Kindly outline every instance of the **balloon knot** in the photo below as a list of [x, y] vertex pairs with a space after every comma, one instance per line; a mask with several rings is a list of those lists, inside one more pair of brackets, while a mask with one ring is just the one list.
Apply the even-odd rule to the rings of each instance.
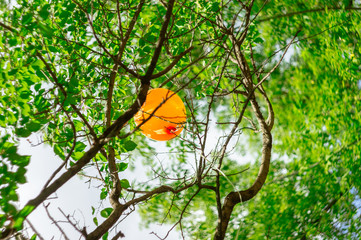
[[176, 132], [177, 128], [173, 126], [170, 126], [166, 127], [166, 132], [169, 134], [174, 134]]

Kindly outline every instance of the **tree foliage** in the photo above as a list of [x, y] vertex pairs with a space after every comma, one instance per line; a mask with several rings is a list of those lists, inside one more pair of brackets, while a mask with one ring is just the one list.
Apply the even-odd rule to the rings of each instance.
[[[199, 0], [195, 1], [155, 0], [126, 1], [66, 0], [0, 1], [0, 110], [0, 215], [1, 239], [22, 231], [26, 217], [73, 177], [80, 176], [101, 183], [99, 201], [110, 201], [110, 206], [98, 210], [102, 219], [94, 217], [94, 229], [79, 228], [79, 235], [85, 239], [120, 238], [124, 233], [114, 230], [115, 224], [122, 228], [120, 218], [136, 205], [143, 217], [145, 225], [156, 221], [170, 223], [179, 230], [184, 239], [323, 239], [360, 238], [360, 130], [360, 91], [361, 87], [360, 56], [361, 3], [357, 1], [316, 0], [304, 1], [247, 1]], [[142, 136], [132, 119], [146, 99], [148, 90], [157, 87], [167, 88], [177, 93], [185, 101], [188, 117], [183, 134], [161, 146]], [[38, 144], [47, 144], [63, 162], [46, 183], [41, 192], [21, 209], [16, 208], [18, 185], [26, 182], [26, 167], [32, 157], [18, 154], [18, 141], [35, 135], [41, 139]], [[150, 182], [129, 182], [122, 174], [127, 168], [136, 166], [136, 161], [148, 167]], [[165, 162], [156, 157], [165, 149], [168, 153]]]

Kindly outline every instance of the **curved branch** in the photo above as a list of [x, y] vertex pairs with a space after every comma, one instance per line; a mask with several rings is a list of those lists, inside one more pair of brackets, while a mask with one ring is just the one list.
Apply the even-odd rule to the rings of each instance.
[[100, 239], [101, 236], [106, 233], [111, 226], [113, 226], [120, 217], [124, 211], [128, 209], [128, 207], [129, 207], [140, 202], [142, 202], [148, 199], [157, 194], [168, 192], [170, 192], [177, 193], [194, 185], [194, 183], [185, 186], [181, 188], [176, 190], [169, 186], [163, 185], [139, 197], [129, 201], [125, 204], [120, 204], [115, 208], [113, 210], [109, 217], [92, 232], [87, 235], [86, 240], [93, 240]]
[[227, 195], [225, 199], [224, 204], [222, 208], [222, 220], [217, 229], [214, 240], [223, 240], [225, 236], [226, 231], [234, 206], [239, 203], [247, 201], [253, 198], [257, 194], [264, 184], [266, 180], [268, 173], [270, 164], [272, 144], [272, 136], [268, 126], [261, 112], [258, 104], [254, 97], [250, 101], [261, 128], [263, 135], [262, 146], [262, 161], [257, 178], [256, 179], [251, 187], [245, 190], [236, 192], [232, 192]]
[[[235, 46], [234, 53], [236, 55], [237, 63], [245, 78], [244, 84], [248, 94], [248, 98], [244, 104], [241, 115], [234, 127], [238, 126], [241, 120], [245, 109], [249, 102], [250, 102], [259, 124], [262, 132], [262, 152], [261, 165], [257, 177], [251, 187], [250, 186], [247, 190], [230, 192], [225, 198], [221, 214], [214, 237], [214, 240], [224, 240], [226, 232], [234, 206], [239, 203], [247, 201], [253, 198], [260, 191], [266, 180], [269, 170], [272, 146], [272, 137], [269, 126], [264, 117], [256, 100], [254, 93], [268, 77], [272, 73], [270, 73], [264, 77], [254, 86], [252, 79], [252, 75], [247, 61], [244, 56], [233, 34], [230, 36]], [[269, 102], [269, 112], [270, 122], [273, 122], [273, 111]], [[274, 69], [280, 64], [278, 63]]]
[[[272, 105], [262, 85], [259, 85], [258, 90], [260, 91], [264, 98], [266, 102], [268, 109], [268, 117], [266, 121], [270, 131], [272, 130], [274, 123], [274, 113]], [[255, 74], [259, 84], [262, 80], [260, 78], [260, 72], [257, 72], [257, 68], [256, 63], [254, 59], [253, 51], [252, 46], [253, 45], [249, 44], [250, 55], [251, 61], [253, 67], [254, 73]]]

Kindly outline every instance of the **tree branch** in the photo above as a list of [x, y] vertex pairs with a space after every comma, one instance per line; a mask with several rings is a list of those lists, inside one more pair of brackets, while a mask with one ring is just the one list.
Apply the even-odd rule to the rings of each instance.
[[161, 29], [154, 53], [149, 66], [145, 75], [142, 79], [142, 82], [149, 83], [150, 80], [155, 68], [160, 55], [163, 44], [166, 38], [166, 34], [169, 22], [171, 17], [174, 4], [175, 0], [169, 0], [166, 13], [164, 22]]
[[[37, 50], [36, 55], [44, 64], [46, 68], [46, 69], [51, 76], [56, 85], [60, 90], [65, 98], [67, 98], [68, 95], [66, 91], [62, 85], [59, 82], [55, 72], [52, 69], [49, 64]], [[70, 104], [71, 106], [78, 115], [82, 120], [87, 127], [94, 139], [95, 140], [97, 140], [97, 136], [94, 130], [84, 116], [80, 111], [74, 104]]]
[[177, 193], [186, 189], [194, 185], [194, 183], [193, 183], [176, 190], [169, 186], [164, 185], [157, 188], [139, 197], [129, 201], [128, 202], [124, 204], [120, 204], [115, 208], [107, 219], [92, 232], [87, 235], [86, 240], [96, 240], [100, 238], [109, 228], [115, 224], [115, 223], [120, 217], [125, 210], [129, 207], [140, 202], [142, 202], [157, 194], [168, 192], [170, 192]]
[[[114, 65], [113, 70], [110, 76], [108, 94], [107, 98], [106, 113], [105, 117], [106, 119], [106, 128], [109, 128], [111, 125], [111, 118], [112, 102], [115, 79], [117, 75], [118, 66], [118, 62], [121, 62], [122, 56], [124, 52], [126, 44], [137, 20], [140, 13], [145, 0], [142, 0], [138, 5], [137, 10], [133, 16], [125, 36], [123, 39], [121, 46], [117, 55], [117, 60]], [[118, 174], [118, 170], [115, 161], [115, 151], [112, 146], [108, 146], [108, 164], [111, 177], [113, 181], [113, 188], [110, 194], [109, 199], [111, 204], [114, 209], [119, 203], [119, 197], [121, 193], [121, 187], [119, 178]]]
[[46, 213], [49, 218], [55, 225], [61, 233], [65, 240], [69, 240], [69, 239], [64, 231], [55, 220], [51, 215], [48, 209], [48, 208], [50, 204], [49, 202], [46, 206], [43, 202], [43, 205], [45, 209]]
[[[252, 76], [247, 62], [238, 44], [238, 42], [232, 34], [231, 38], [235, 47], [234, 52], [239, 66], [245, 78], [244, 84], [248, 92], [248, 97], [244, 105], [240, 116], [233, 128], [231, 132], [234, 132], [242, 120], [243, 114], [248, 103], [251, 102], [252, 107], [258, 121], [263, 136], [262, 143], [262, 156], [261, 165], [257, 177], [251, 187], [243, 191], [231, 192], [226, 196], [222, 210], [221, 218], [219, 220], [214, 238], [214, 240], [224, 240], [226, 231], [233, 209], [236, 204], [250, 200], [257, 194], [264, 184], [268, 174], [270, 162], [272, 145], [272, 136], [268, 125], [255, 98], [254, 91], [266, 80], [268, 76], [264, 77], [256, 86], [253, 85]], [[222, 151], [225, 152], [226, 145], [224, 145]], [[226, 139], [229, 141], [232, 134]], [[241, 36], [240, 40], [242, 40]]]
[[35, 228], [31, 222], [27, 219], [25, 220], [29, 225], [30, 227], [40, 240], [45, 240]]
[[280, 64], [285, 56], [289, 48], [292, 44], [297, 36], [301, 31], [302, 30], [298, 30], [295, 35], [287, 46], [279, 61], [277, 63], [271, 70], [271, 71], [268, 72], [257, 85], [258, 85], [258, 86], [262, 84], [262, 82], [266, 80], [270, 75], [270, 74], [274, 72]]
[[154, 79], [162, 76], [168, 72], [178, 63], [181, 58], [191, 51], [194, 47], [193, 46], [189, 48], [177, 56], [175, 58], [171, 64], [169, 65], [163, 70], [151, 76], [151, 79]]
[[257, 194], [264, 184], [268, 174], [270, 162], [272, 145], [272, 136], [270, 132], [267, 124], [263, 117], [257, 102], [254, 98], [250, 100], [260, 125], [263, 135], [262, 146], [262, 160], [258, 175], [252, 186], [244, 191], [232, 192], [227, 195], [224, 201], [224, 204], [222, 208], [222, 221], [217, 228], [217, 230], [214, 239], [217, 240], [223, 240], [227, 229], [231, 214], [235, 205], [241, 202], [247, 201], [253, 198]]
[[17, 31], [13, 28], [1, 22], [0, 21], [0, 26], [10, 31], [10, 32], [14, 32], [17, 33]]

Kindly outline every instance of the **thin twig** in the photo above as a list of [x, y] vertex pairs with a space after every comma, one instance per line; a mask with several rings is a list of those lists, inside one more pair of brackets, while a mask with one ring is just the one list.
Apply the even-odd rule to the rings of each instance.
[[47, 215], [49, 218], [55, 225], [61, 233], [63, 237], [67, 240], [69, 240], [69, 239], [64, 231], [55, 220], [51, 215], [48, 209], [48, 208], [50, 204], [49, 202], [46, 206], [43, 202], [43, 206], [47, 214]]
[[30, 221], [31, 220], [26, 219], [25, 220], [29, 225], [30, 227], [34, 232], [40, 240], [45, 240], [36, 229], [32, 224]]

